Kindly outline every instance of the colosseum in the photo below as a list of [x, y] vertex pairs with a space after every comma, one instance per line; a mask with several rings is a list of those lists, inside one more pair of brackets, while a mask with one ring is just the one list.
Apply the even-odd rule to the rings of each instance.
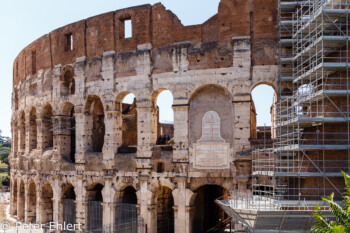
[[[227, 216], [213, 201], [227, 194], [251, 195], [251, 151], [258, 143], [255, 108], [250, 93], [257, 85], [266, 84], [277, 90], [277, 30], [276, 26], [277, 8], [276, 0], [221, 0], [216, 14], [200, 25], [184, 26], [178, 18], [161, 4], [143, 5], [110, 12], [73, 23], [48, 33], [27, 46], [14, 61], [13, 73], [12, 120], [13, 149], [10, 156], [11, 174], [11, 199], [10, 214], [20, 221], [43, 223], [54, 222], [81, 223], [82, 231], [99, 232], [140, 232], [164, 232], [189, 233], [214, 232], [218, 225], [224, 224]], [[158, 95], [165, 90], [172, 92], [174, 119], [173, 125], [159, 122]], [[131, 22], [132, 36], [126, 36], [126, 24]], [[132, 93], [135, 97], [131, 103], [125, 103], [124, 98]]]

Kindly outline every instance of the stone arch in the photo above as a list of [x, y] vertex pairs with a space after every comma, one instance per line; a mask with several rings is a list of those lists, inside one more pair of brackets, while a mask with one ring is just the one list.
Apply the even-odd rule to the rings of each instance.
[[61, 147], [60, 152], [64, 158], [68, 161], [75, 163], [76, 140], [76, 128], [75, 113], [75, 109], [73, 104], [69, 102], [67, 102], [62, 105], [61, 110], [61, 124], [63, 127], [65, 132], [64, 133], [65, 136], [60, 139], [61, 143], [61, 145], [65, 146]]
[[[251, 110], [250, 117], [251, 115], [250, 128], [251, 132], [250, 133], [250, 138], [254, 139], [258, 139], [255, 143], [257, 147], [266, 146], [270, 146], [272, 145], [266, 144], [267, 140], [271, 139], [272, 128], [269, 125], [273, 126], [274, 124], [276, 114], [275, 104], [277, 100], [276, 87], [272, 84], [268, 82], [259, 82], [254, 85], [250, 92], [251, 98]], [[268, 113], [270, 116], [270, 122], [267, 123], [268, 127], [265, 127], [265, 124], [259, 123], [259, 116], [261, 121], [265, 119]], [[273, 90], [273, 93], [271, 97], [272, 102], [270, 107], [267, 103], [268, 101], [267, 99], [270, 92], [269, 88]]]
[[154, 204], [157, 206], [155, 210], [156, 213], [153, 213], [156, 215], [154, 219], [156, 220], [157, 230], [158, 233], [173, 233], [174, 231], [174, 199], [171, 188], [164, 186], [160, 186], [155, 190], [153, 201], [154, 199]]
[[196, 190], [194, 195], [192, 195], [190, 203], [193, 209], [191, 218], [192, 220], [192, 225], [193, 233], [200, 233], [205, 232], [209, 229], [215, 226], [226, 219], [227, 217], [224, 212], [215, 202], [216, 199], [225, 195], [229, 192], [221, 186], [217, 185], [209, 185], [207, 184], [200, 187]]
[[51, 105], [50, 104], [46, 104], [43, 108], [42, 113], [42, 148], [45, 149], [52, 148], [53, 146], [53, 131], [54, 127], [53, 116], [53, 109]]
[[20, 114], [19, 127], [19, 150], [24, 151], [26, 146], [26, 143], [25, 134], [26, 136], [25, 127], [26, 129], [25, 125], [26, 123], [25, 114], [23, 110]]
[[228, 143], [232, 144], [234, 136], [233, 133], [233, 115], [232, 96], [230, 92], [225, 88], [221, 86], [217, 85], [205, 85], [196, 89], [191, 96], [189, 102], [189, 143], [191, 147], [196, 142], [202, 137], [202, 120], [205, 114], [210, 111], [214, 111], [219, 115], [221, 128], [220, 131], [221, 137]]
[[[165, 88], [159, 88], [152, 93], [151, 98], [151, 102], [153, 110], [154, 110], [152, 116], [151, 123], [156, 129], [156, 140], [155, 144], [158, 145], [168, 145], [168, 142], [173, 138], [174, 134], [174, 122], [173, 124], [174, 117], [174, 113], [172, 108], [174, 97], [171, 91]], [[163, 91], [166, 91], [171, 94], [171, 99], [163, 99], [159, 101], [158, 99], [159, 95], [162, 95], [162, 93], [167, 93]], [[167, 119], [167, 122], [160, 122], [163, 120], [161, 119], [165, 117], [165, 113], [166, 111], [169, 115], [171, 110], [173, 116], [169, 116], [169, 119]]]
[[269, 86], [274, 89], [274, 92], [277, 93], [277, 88], [275, 84], [268, 81], [261, 81], [257, 82], [252, 84], [254, 85], [251, 85], [249, 92], [250, 90], [250, 94], [257, 86], [261, 85], [265, 85]]
[[30, 222], [36, 222], [37, 218], [36, 207], [37, 205], [36, 200], [37, 200], [36, 193], [36, 186], [34, 182], [35, 181], [31, 181], [29, 185], [28, 191], [28, 195], [27, 197], [28, 199], [27, 204], [28, 202], [27, 211], [27, 221]]
[[86, 195], [88, 202], [88, 207], [87, 224], [87, 228], [88, 230], [97, 229], [101, 229], [103, 225], [103, 212], [102, 205], [103, 201], [102, 190], [105, 187], [100, 183], [94, 183], [96, 184], [91, 184], [87, 190]]
[[29, 148], [30, 150], [38, 148], [37, 147], [37, 113], [35, 108], [33, 107], [32, 106], [29, 116]]
[[41, 211], [41, 218], [42, 223], [46, 223], [54, 221], [53, 220], [53, 191], [52, 187], [50, 183], [45, 183], [42, 188], [41, 197], [40, 209]]
[[63, 68], [62, 74], [60, 78], [60, 91], [62, 96], [66, 96], [75, 94], [75, 87], [74, 72], [74, 68], [71, 66], [67, 66]]
[[75, 193], [74, 186], [70, 183], [64, 183], [63, 187], [62, 188], [62, 213], [61, 211], [62, 216], [62, 220], [67, 224], [75, 224], [76, 220], [76, 207], [75, 203], [76, 199], [76, 195]]
[[105, 119], [104, 107], [101, 100], [98, 96], [94, 95], [90, 95], [87, 99], [85, 107], [85, 113], [87, 117], [88, 120], [89, 132], [87, 132], [89, 136], [88, 139], [91, 143], [87, 143], [91, 145], [89, 149], [90, 152], [102, 152], [103, 147], [104, 143], [105, 131]]
[[17, 217], [19, 221], [24, 220], [25, 214], [25, 208], [24, 210], [25, 204], [25, 185], [23, 180], [20, 180], [19, 187], [18, 199], [17, 208]]
[[135, 188], [131, 186], [126, 186], [122, 191], [117, 194], [115, 199], [117, 200], [115, 210], [115, 225], [125, 225], [129, 226], [125, 228], [128, 228], [133, 229], [133, 224], [134, 226], [136, 221], [137, 223], [138, 216], [137, 203], [138, 201], [136, 192]]
[[[136, 96], [129, 91], [125, 91], [118, 94], [115, 101], [115, 108], [117, 112], [121, 115], [120, 119], [121, 119], [118, 123], [120, 131], [122, 131], [118, 133], [121, 135], [121, 144], [117, 151], [120, 153], [135, 153], [137, 148], [138, 140], [138, 134], [137, 127], [138, 123], [137, 119]], [[130, 103], [125, 103], [124, 101], [127, 96], [133, 94], [135, 99]]]

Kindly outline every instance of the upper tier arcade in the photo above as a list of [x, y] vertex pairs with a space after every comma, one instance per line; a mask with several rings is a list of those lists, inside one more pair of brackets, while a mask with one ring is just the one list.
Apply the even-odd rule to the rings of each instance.
[[[233, 50], [231, 41], [233, 37], [248, 36], [252, 38], [252, 65], [274, 65], [276, 61], [276, 9], [274, 0], [253, 0], [252, 4], [248, 1], [243, 2], [238, 0], [222, 0], [219, 5], [218, 13], [200, 25], [184, 26], [177, 17], [160, 3], [153, 5], [143, 5], [111, 12], [85, 19], [57, 29], [41, 37], [23, 49], [14, 62], [13, 71], [13, 85], [16, 86], [22, 81], [41, 70], [50, 69], [57, 65], [63, 66], [74, 63], [78, 57], [84, 57], [88, 60], [101, 57], [105, 51], [115, 51], [116, 57], [116, 77], [134, 76], [136, 63], [133, 62], [138, 50], [145, 48], [152, 48], [151, 58], [153, 67], [152, 74], [173, 71], [171, 51], [175, 46], [188, 46], [188, 70], [228, 67], [232, 65]], [[132, 28], [132, 37], [125, 38], [124, 28], [125, 20], [131, 20]]]

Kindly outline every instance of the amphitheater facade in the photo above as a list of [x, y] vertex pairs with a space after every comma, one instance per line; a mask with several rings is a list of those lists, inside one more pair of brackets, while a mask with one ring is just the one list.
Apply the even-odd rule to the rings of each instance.
[[[44, 223], [53, 222], [81, 223], [84, 230], [105, 229], [113, 230], [132, 221], [145, 232], [205, 232], [224, 220], [225, 215], [214, 203], [215, 199], [227, 194], [250, 195], [252, 139], [256, 138], [256, 122], [251, 90], [259, 84], [269, 84], [276, 89], [277, 77], [276, 54], [276, 1], [270, 0], [239, 1], [235, 0], [221, 0], [216, 14], [201, 25], [183, 26], [178, 18], [161, 4], [145, 5], [119, 10], [79, 21], [50, 32], [23, 49], [14, 62], [13, 71], [12, 126], [13, 147], [10, 158], [11, 172], [11, 214], [20, 221]], [[173, 96], [174, 123], [170, 142], [160, 145], [157, 140], [164, 129], [158, 119], [157, 96], [164, 90], [169, 90]], [[125, 38], [125, 22], [131, 19], [132, 37]], [[136, 95], [133, 104], [123, 104], [123, 98], [130, 93]]]

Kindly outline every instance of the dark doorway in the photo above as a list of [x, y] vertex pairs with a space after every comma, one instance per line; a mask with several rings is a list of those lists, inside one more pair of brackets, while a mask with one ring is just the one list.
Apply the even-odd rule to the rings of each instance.
[[194, 202], [193, 221], [193, 233], [216, 232], [218, 232], [216, 226], [220, 227], [221, 222], [226, 218], [224, 212], [214, 201], [225, 194], [225, 189], [219, 186], [215, 185], [206, 185], [201, 187], [196, 191], [197, 195]]
[[88, 191], [88, 195], [89, 199], [88, 204], [88, 230], [90, 230], [98, 232], [102, 232], [103, 224], [103, 210], [102, 205], [103, 201], [102, 194], [103, 185], [101, 184], [96, 184], [92, 189]]
[[174, 204], [174, 200], [172, 195], [172, 191], [171, 189], [167, 187], [161, 186], [157, 191], [156, 193], [157, 197], [157, 232], [160, 233], [174, 233], [174, 210], [173, 208]]
[[[62, 198], [63, 200], [62, 205], [63, 203], [63, 221], [66, 225], [69, 224], [75, 224], [76, 220], [76, 208], [75, 201], [76, 197], [75, 193], [74, 188], [71, 184], [67, 184], [64, 186]], [[69, 231], [65, 231], [63, 232], [67, 232]]]
[[121, 198], [121, 202], [116, 203], [115, 227], [114, 232], [123, 233], [127, 232], [128, 233], [137, 233], [138, 231], [138, 220], [137, 205], [137, 201], [136, 190], [132, 187], [130, 186], [124, 189], [123, 194]]

